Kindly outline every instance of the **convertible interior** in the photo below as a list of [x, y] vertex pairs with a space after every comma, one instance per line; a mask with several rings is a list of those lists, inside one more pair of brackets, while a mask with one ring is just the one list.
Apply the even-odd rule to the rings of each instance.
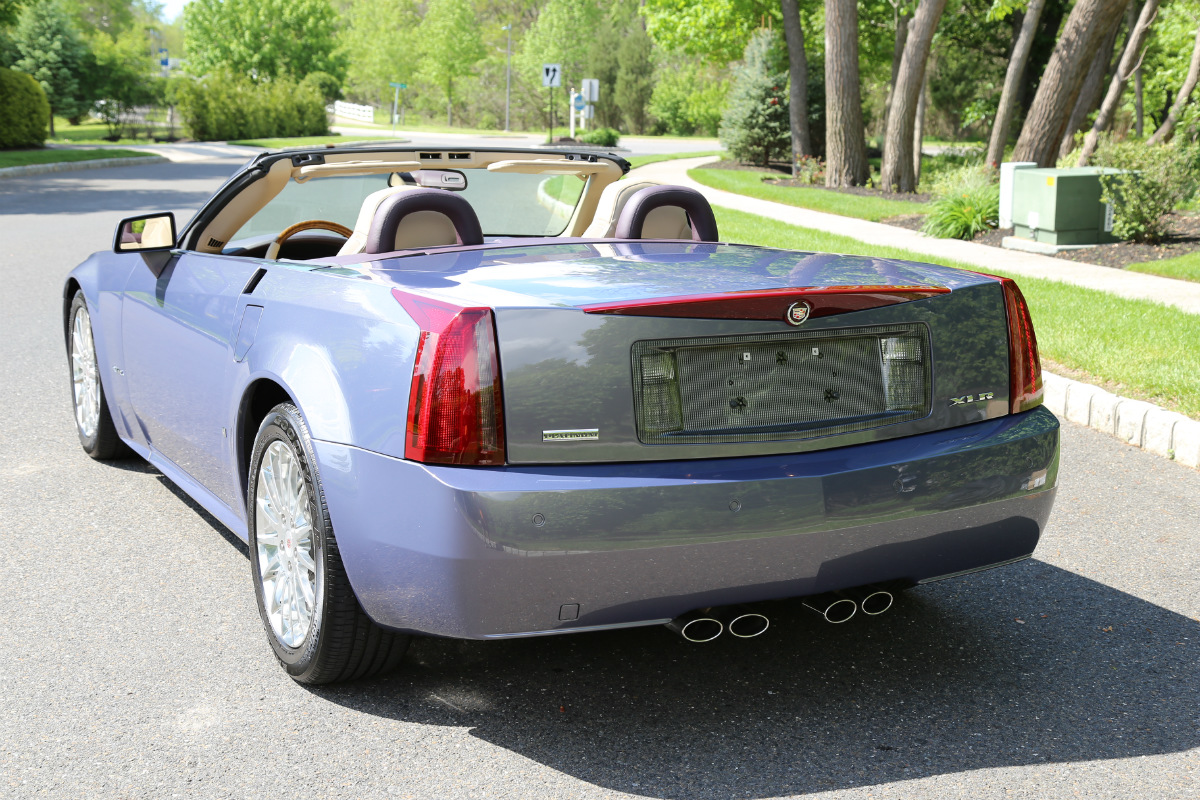
[[512, 241], [584, 239], [717, 241], [717, 228], [711, 208], [701, 194], [686, 188], [622, 179], [629, 166], [616, 156], [584, 153], [510, 150], [401, 150], [343, 148], [268, 154], [222, 189], [224, 202], [209, 207], [215, 210], [193, 221], [184, 232], [183, 248], [207, 253], [305, 261], [362, 262], [444, 247], [469, 247]]

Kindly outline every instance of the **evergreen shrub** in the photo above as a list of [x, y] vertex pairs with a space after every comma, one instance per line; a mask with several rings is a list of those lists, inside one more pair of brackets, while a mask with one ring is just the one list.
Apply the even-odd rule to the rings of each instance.
[[217, 74], [181, 85], [177, 90], [178, 110], [191, 137], [203, 141], [324, 135], [328, 133], [328, 122], [321, 90], [312, 83], [297, 83], [286, 76], [256, 83], [246, 78], [227, 74]]
[[35, 79], [24, 73], [0, 67], [0, 149], [41, 147], [44, 143], [49, 123], [50, 107], [44, 91]]
[[789, 119], [786, 70], [781, 70], [779, 63], [779, 35], [774, 31], [760, 30], [752, 36], [745, 50], [743, 64], [736, 69], [727, 107], [721, 121], [719, 135], [722, 144], [736, 160], [767, 166], [772, 159], [790, 162], [791, 135]]
[[578, 134], [576, 137], [579, 141], [588, 144], [604, 147], [614, 147], [618, 144], [620, 137], [619, 132], [613, 128], [601, 127]]

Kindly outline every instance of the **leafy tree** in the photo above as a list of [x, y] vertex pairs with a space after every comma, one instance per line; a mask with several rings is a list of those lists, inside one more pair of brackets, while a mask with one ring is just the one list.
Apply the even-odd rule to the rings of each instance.
[[721, 121], [720, 140], [735, 158], [766, 166], [772, 160], [788, 156], [791, 138], [786, 91], [786, 74], [780, 66], [780, 40], [773, 32], [761, 30], [752, 36], [745, 50], [744, 63], [736, 69], [728, 107]]
[[299, 79], [314, 71], [326, 72], [340, 80], [345, 76], [345, 56], [336, 50], [335, 35], [337, 16], [329, 0], [193, 0], [184, 9], [185, 45], [190, 73], [198, 75], [227, 70], [259, 80], [286, 75]]
[[404, 82], [410, 85], [406, 92], [413, 93], [419, 53], [407, 36], [380, 36], [380, 31], [413, 31], [421, 22], [416, 0], [357, 0], [348, 9], [345, 15], [347, 25], [340, 35], [340, 45], [348, 63], [346, 78], [347, 85], [352, 94], [379, 103], [390, 103], [393, 94], [389, 82]]
[[645, 131], [647, 123], [647, 109], [654, 88], [653, 83], [654, 64], [653, 57], [653, 43], [639, 23], [635, 22], [628, 30], [618, 52], [619, 67], [615, 90], [615, 99], [622, 111], [628, 128], [639, 135]]
[[422, 76], [439, 87], [445, 95], [447, 124], [452, 124], [452, 115], [455, 80], [470, 76], [474, 67], [486, 54], [473, 8], [468, 0], [430, 0], [423, 20], [418, 29], [418, 36], [422, 44], [420, 71]]
[[547, 104], [541, 107], [548, 109], [548, 94], [541, 86], [541, 66], [546, 63], [561, 63], [563, 91], [556, 92], [556, 102], [564, 120], [567, 100], [566, 88], [572, 85], [578, 86], [581, 79], [594, 76], [585, 74], [588, 63], [589, 50], [603, 19], [602, 11], [595, 0], [549, 0], [523, 39], [519, 52], [514, 57], [514, 70], [535, 89], [534, 97]]
[[115, 37], [100, 33], [93, 38], [92, 45], [94, 88], [95, 96], [99, 98], [97, 109], [107, 128], [111, 139], [120, 138], [128, 111], [135, 106], [151, 104], [155, 99], [149, 75], [154, 64], [146, 50], [144, 37], [133, 31], [127, 31]]
[[53, 115], [73, 116], [81, 105], [78, 76], [85, 59], [86, 47], [68, 16], [55, 0], [35, 0], [22, 14], [13, 38], [19, 56], [14, 64], [15, 68], [32, 76], [38, 81], [45, 93], [51, 109], [50, 136], [54, 135]]
[[23, 0], [0, 0], [0, 29], [15, 25], [19, 17], [20, 12], [24, 4]]
[[737, 61], [742, 55], [751, 37], [767, 17], [775, 24], [781, 23], [781, 8], [778, 0], [713, 0], [709, 2], [695, 2], [691, 0], [647, 0], [641, 11], [646, 20], [648, 33], [655, 42], [669, 50], [680, 50], [691, 55], [699, 55], [721, 64]]

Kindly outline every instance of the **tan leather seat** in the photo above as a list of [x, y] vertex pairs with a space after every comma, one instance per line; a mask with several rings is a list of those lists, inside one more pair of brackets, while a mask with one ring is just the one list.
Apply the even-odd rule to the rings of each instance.
[[400, 192], [406, 191], [411, 187], [401, 186], [384, 188], [369, 195], [364, 200], [350, 237], [339, 250], [338, 255], [359, 254], [364, 252], [371, 225], [380, 204], [389, 197]]
[[618, 218], [626, 203], [631, 196], [641, 189], [656, 186], [656, 183], [642, 181], [638, 182], [621, 180], [608, 185], [601, 194], [592, 221], [583, 234], [584, 238], [613, 238]]

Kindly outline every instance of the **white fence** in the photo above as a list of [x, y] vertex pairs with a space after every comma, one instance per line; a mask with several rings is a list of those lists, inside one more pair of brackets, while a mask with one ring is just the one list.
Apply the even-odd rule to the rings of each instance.
[[373, 123], [374, 121], [374, 107], [369, 105], [361, 105], [340, 101], [335, 101], [332, 108], [334, 115], [339, 117]]

